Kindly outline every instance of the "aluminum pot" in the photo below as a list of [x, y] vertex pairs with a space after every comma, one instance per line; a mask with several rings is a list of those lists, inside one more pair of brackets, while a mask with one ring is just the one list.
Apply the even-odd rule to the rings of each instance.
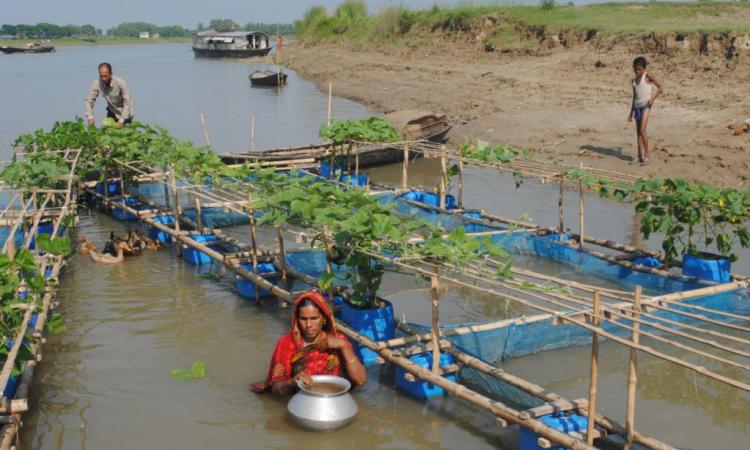
[[[312, 375], [313, 383], [310, 387], [300, 383], [300, 389], [288, 403], [288, 410], [297, 423], [307, 429], [324, 431], [337, 429], [351, 422], [358, 412], [358, 407], [352, 396], [348, 393], [352, 384], [344, 378], [331, 375]], [[316, 391], [322, 387], [326, 387], [325, 392]]]

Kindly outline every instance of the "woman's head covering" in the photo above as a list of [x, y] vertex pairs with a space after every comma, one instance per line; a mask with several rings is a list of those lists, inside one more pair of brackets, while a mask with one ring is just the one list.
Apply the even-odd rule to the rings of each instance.
[[299, 305], [307, 299], [311, 300], [319, 309], [324, 318], [324, 323], [322, 330], [335, 336], [336, 334], [336, 329], [334, 319], [324, 296], [320, 293], [316, 291], [306, 291], [301, 294], [295, 299], [293, 312], [292, 327], [292, 332], [296, 342], [302, 342], [302, 337], [298, 325], [298, 319]]

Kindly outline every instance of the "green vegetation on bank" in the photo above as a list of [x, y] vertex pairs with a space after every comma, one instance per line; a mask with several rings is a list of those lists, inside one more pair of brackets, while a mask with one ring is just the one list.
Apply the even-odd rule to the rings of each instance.
[[462, 6], [447, 8], [435, 6], [427, 10], [414, 11], [402, 6], [387, 7], [377, 12], [369, 12], [364, 0], [345, 0], [331, 13], [321, 6], [311, 7], [302, 19], [295, 22], [299, 40], [308, 42], [331, 41], [355, 44], [417, 44], [434, 33], [467, 32], [478, 26], [486, 27], [489, 19], [494, 34], [488, 40], [511, 41], [525, 28], [542, 28], [546, 31], [591, 30], [617, 34], [712, 32], [750, 33], [750, 4], [746, 2], [708, 2], [686, 3], [657, 2], [641, 3], [613, 3], [578, 6], [552, 6], [547, 2], [538, 6]]

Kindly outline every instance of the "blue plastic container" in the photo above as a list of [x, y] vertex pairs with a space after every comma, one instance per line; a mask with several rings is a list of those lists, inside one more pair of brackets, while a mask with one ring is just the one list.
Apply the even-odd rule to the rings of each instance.
[[11, 375], [8, 379], [7, 383], [3, 392], [3, 397], [8, 399], [12, 399], [15, 395], [20, 376], [16, 375]]
[[[47, 234], [47, 235], [51, 236], [54, 229], [54, 225], [51, 221], [46, 223], [42, 223], [38, 224], [37, 229], [37, 235]], [[64, 226], [61, 225], [58, 229], [57, 237], [60, 237], [64, 235], [66, 230]], [[32, 236], [29, 246], [31, 250], [35, 249], [35, 236]]]
[[[403, 390], [413, 397], [419, 399], [426, 399], [444, 395], [444, 390], [440, 387], [422, 380], [410, 381], [406, 380], [405, 376], [407, 372], [399, 366], [396, 371], [396, 383], [397, 387]], [[422, 353], [423, 354], [414, 355], [409, 358], [412, 362], [422, 367], [430, 369], [432, 366], [432, 352]], [[448, 365], [453, 364], [454, 360], [450, 354], [445, 353], [441, 353], [440, 358], [440, 367], [444, 367]], [[456, 382], [456, 374], [452, 373], [445, 376], [444, 378], [449, 381]]]
[[[24, 234], [20, 227], [16, 231], [13, 240], [16, 248], [22, 248], [24, 240]], [[4, 244], [10, 235], [10, 227], [0, 227], [0, 246], [4, 245]]]
[[339, 180], [343, 183], [348, 185], [360, 187], [364, 187], [368, 185], [368, 176], [364, 174], [357, 174], [359, 175], [351, 174], [346, 175], [342, 175]]
[[[119, 180], [113, 180], [107, 182], [108, 196], [114, 196], [121, 195], [120, 182]], [[96, 186], [96, 192], [100, 194], [100, 195], [104, 195], [105, 193], [104, 183], [100, 182]]]
[[[400, 196], [400, 198], [426, 204], [435, 207], [440, 207], [440, 195], [435, 193], [418, 191], [411, 191]], [[455, 197], [449, 194], [446, 194], [445, 203], [445, 209], [448, 210], [455, 209], [456, 205]], [[431, 213], [436, 214], [439, 212], [427, 209]]]
[[[172, 236], [169, 234], [154, 227], [149, 227], [148, 233], [148, 237], [151, 239], [160, 241], [164, 244], [168, 244], [172, 242]], [[173, 215], [163, 216], [155, 217], [153, 220], [158, 223], [167, 225], [174, 224], [175, 220]]]
[[32, 313], [29, 320], [28, 325], [28, 330], [33, 331], [36, 326], [36, 324], [38, 320], [38, 314], [36, 313]]
[[[485, 231], [488, 227], [480, 224], [468, 222], [464, 224], [464, 228], [467, 233], [473, 233]], [[482, 219], [481, 212], [477, 211], [464, 211], [462, 214], [463, 216], [474, 219]]]
[[[183, 253], [183, 258], [187, 263], [195, 265], [208, 264], [212, 264], [213, 259], [207, 255], [191, 247], [185, 247]], [[218, 238], [215, 235], [209, 234], [207, 235], [192, 235], [191, 238], [197, 242], [209, 244], [213, 242], [219, 242]], [[218, 245], [208, 245], [209, 248], [216, 251], [220, 251]]]
[[683, 265], [683, 275], [690, 276], [720, 283], [726, 283], [731, 281], [731, 263], [728, 258], [720, 255], [715, 255], [707, 253], [702, 253], [698, 255], [685, 254], [682, 261]]
[[[383, 308], [365, 309], [357, 309], [343, 301], [341, 316], [341, 320], [355, 330], [374, 341], [380, 341], [394, 338], [395, 334], [393, 307], [391, 303], [385, 300], [381, 300], [387, 305]], [[376, 365], [379, 355], [370, 349], [362, 348], [358, 343], [353, 343], [355, 351], [366, 366]]]
[[[112, 212], [112, 216], [119, 221], [133, 221], [138, 220], [138, 216], [128, 212], [124, 209], [119, 207], [115, 207]], [[144, 205], [139, 205], [138, 200], [134, 197], [125, 197], [125, 205], [129, 207], [137, 210], [148, 209], [148, 206]], [[122, 200], [118, 199], [114, 201], [121, 204]]]
[[[543, 416], [538, 419], [546, 425], [557, 430], [565, 433], [576, 432], [586, 432], [588, 421], [586, 417], [575, 414], [568, 416], [563, 413], [557, 413], [551, 415]], [[520, 428], [520, 450], [542, 450], [542, 447], [538, 446], [538, 441], [539, 435], [524, 427]], [[550, 450], [564, 450], [568, 448], [559, 446], [553, 446]]]
[[[543, 236], [545, 238], [556, 241], [560, 241], [560, 234], [558, 233], [550, 233]], [[570, 241], [570, 237], [568, 234], [564, 233], [562, 236], [562, 241], [565, 242]]]
[[[336, 174], [331, 172], [331, 165], [330, 161], [322, 161], [320, 168], [320, 173], [322, 177], [327, 178], [331, 178]], [[335, 172], [341, 172], [343, 169], [343, 164], [337, 163], [335, 166]]]
[[631, 263], [639, 265], [646, 267], [650, 267], [653, 268], [661, 266], [659, 259], [652, 256], [640, 256], [633, 259]]
[[[238, 275], [235, 275], [235, 286], [239, 295], [244, 298], [253, 299], [255, 298], [255, 283], [245, 279]], [[257, 263], [257, 272], [260, 274], [277, 272], [273, 263], [267, 262], [265, 263]], [[269, 290], [258, 288], [259, 298], [267, 298], [273, 296]], [[242, 268], [250, 272], [253, 272], [253, 264], [251, 262], [241, 264]], [[278, 285], [280, 281], [280, 277], [271, 277], [265, 279], [275, 285]]]

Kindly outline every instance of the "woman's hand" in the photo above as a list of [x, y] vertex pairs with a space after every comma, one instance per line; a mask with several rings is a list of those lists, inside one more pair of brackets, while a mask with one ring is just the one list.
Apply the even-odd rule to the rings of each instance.
[[347, 347], [346, 342], [342, 339], [335, 336], [329, 334], [323, 331], [319, 335], [315, 343], [320, 351], [324, 351], [329, 349], [334, 350], [342, 350]]
[[312, 385], [314, 382], [312, 376], [308, 374], [306, 372], [302, 372], [293, 377], [292, 381], [296, 387], [300, 381], [305, 385], [308, 386]]

